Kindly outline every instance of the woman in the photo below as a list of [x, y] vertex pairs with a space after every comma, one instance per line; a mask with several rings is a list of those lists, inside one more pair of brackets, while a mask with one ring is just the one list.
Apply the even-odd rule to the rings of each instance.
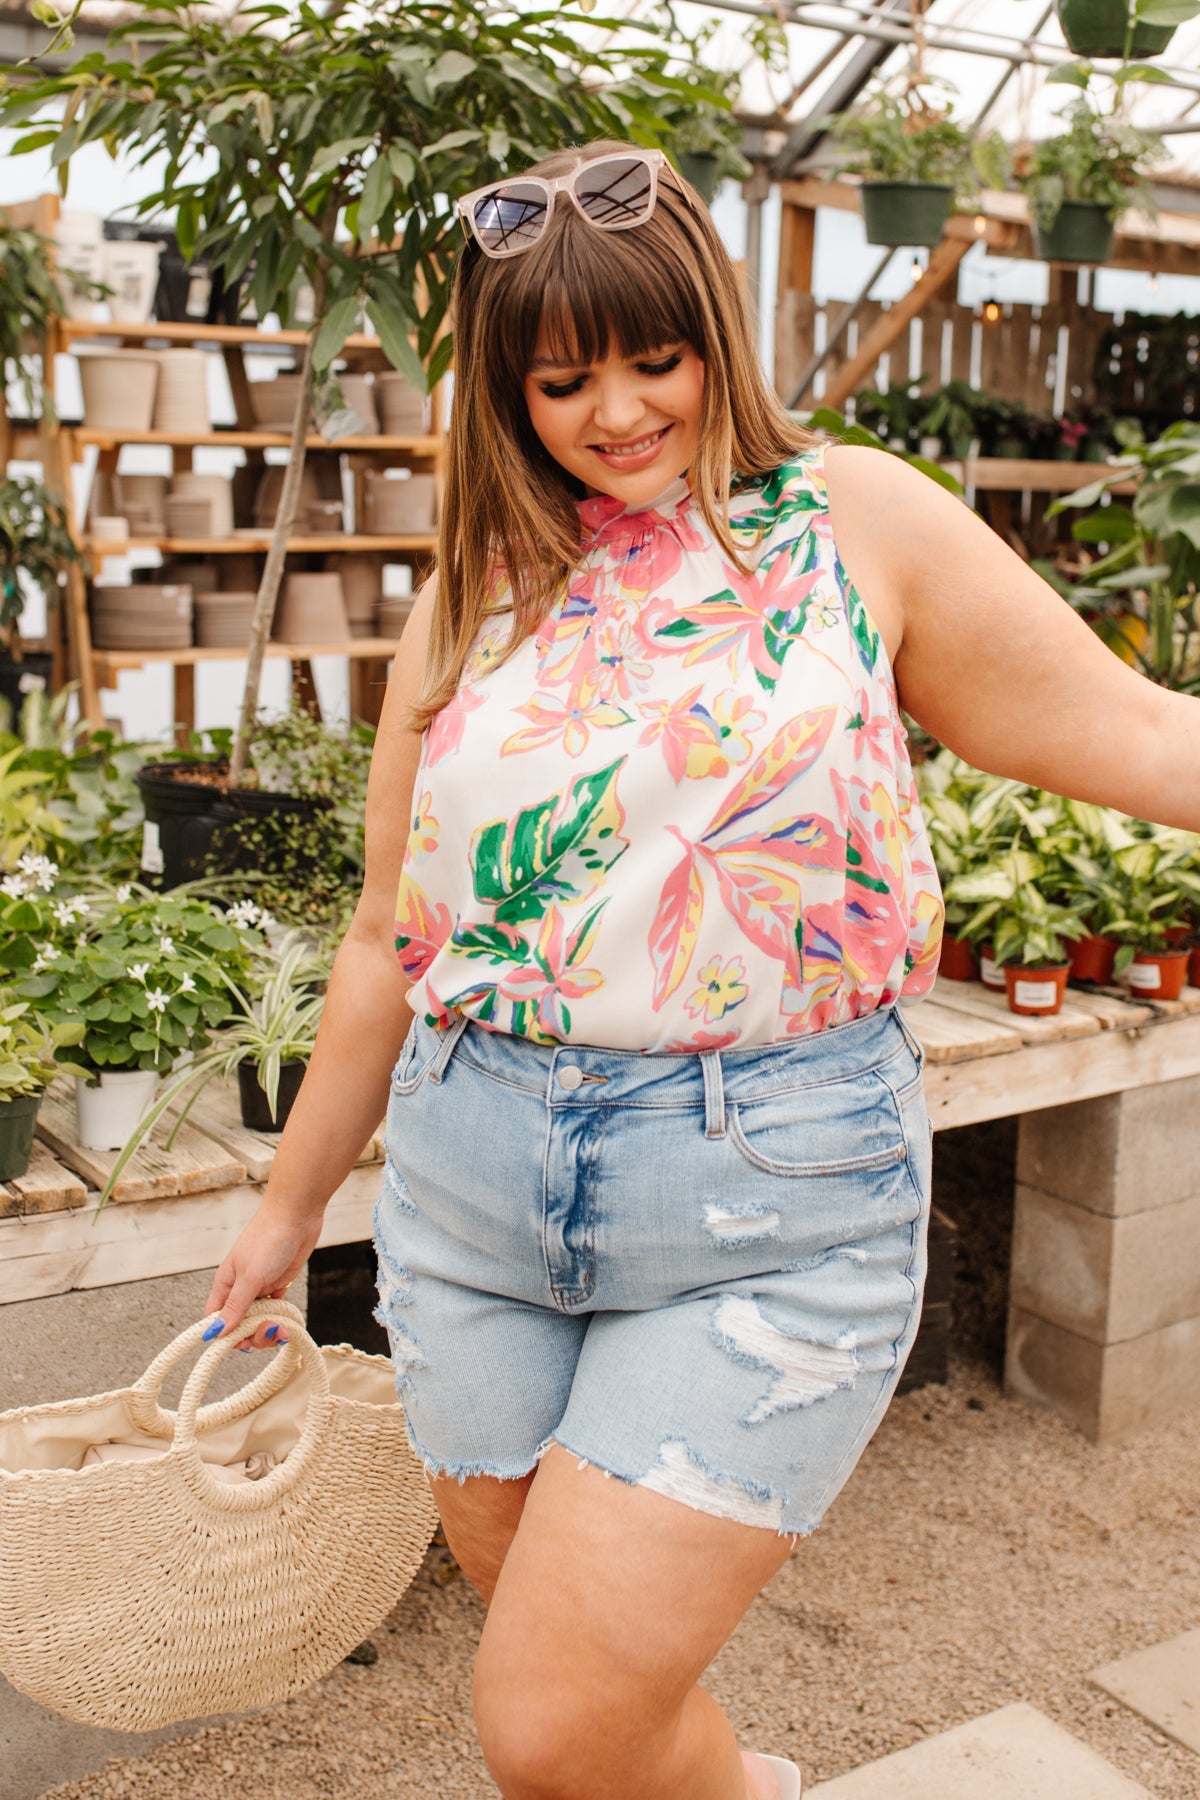
[[485, 1757], [506, 1800], [795, 1800], [801, 1780], [793, 1763], [738, 1750], [728, 1720], [697, 1680], [799, 1537], [814, 1528], [880, 1422], [916, 1331], [930, 1164], [918, 1049], [896, 1003], [926, 993], [936, 972], [941, 910], [896, 703], [976, 765], [1195, 830], [1200, 708], [1133, 675], [969, 509], [897, 459], [855, 447], [816, 448], [765, 387], [733, 270], [703, 208], [657, 154], [597, 143], [460, 202], [469, 233], [456, 287], [457, 381], [437, 578], [419, 596], [392, 671], [370, 782], [364, 894], [337, 959], [319, 1043], [259, 1211], [218, 1270], [208, 1307], [230, 1328], [255, 1296], [282, 1296], [317, 1241], [323, 1209], [389, 1102], [386, 1179], [377, 1214], [381, 1304], [414, 1445], [423, 1457], [452, 1551], [490, 1606], [476, 1662], [475, 1713]]

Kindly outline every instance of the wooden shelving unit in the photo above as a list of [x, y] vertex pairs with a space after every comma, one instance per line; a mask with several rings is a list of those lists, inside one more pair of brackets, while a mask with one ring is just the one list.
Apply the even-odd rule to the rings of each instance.
[[[192, 434], [151, 430], [126, 432], [47, 421], [20, 433], [20, 447], [43, 461], [49, 480], [66, 494], [73, 533], [84, 554], [85, 568], [69, 570], [63, 619], [59, 620], [60, 660], [80, 685], [81, 710], [96, 725], [103, 724], [101, 689], [115, 686], [121, 671], [156, 665], [173, 670], [173, 715], [182, 734], [194, 726], [194, 669], [203, 663], [238, 661], [245, 653], [226, 649], [137, 650], [105, 651], [92, 644], [88, 590], [102, 559], [145, 550], [168, 557], [224, 558], [234, 554], [265, 556], [271, 537], [270, 529], [244, 529], [225, 539], [134, 536], [120, 541], [94, 538], [74, 512], [71, 469], [94, 452], [97, 472], [116, 473], [125, 446], [158, 447], [169, 454], [169, 473], [191, 469], [195, 451], [234, 450], [251, 466], [267, 467], [266, 452], [289, 447], [290, 434], [257, 428], [251, 407], [248, 357], [295, 355], [307, 341], [303, 330], [265, 332], [257, 327], [159, 321], [135, 322], [53, 320], [46, 345], [47, 367], [57, 354], [82, 346], [206, 347], [223, 360], [233, 401], [234, 424]], [[296, 535], [288, 541], [289, 555], [368, 554], [410, 564], [415, 587], [432, 561], [437, 533], [377, 534], [365, 530], [365, 472], [396, 467], [434, 474], [440, 491], [443, 462], [439, 393], [433, 396], [434, 429], [429, 434], [344, 437], [331, 444], [315, 433], [307, 438], [308, 456], [347, 458], [355, 489], [353, 530]], [[351, 710], [355, 717], [378, 719], [393, 642], [380, 637], [316, 644], [268, 644], [267, 656], [291, 662], [294, 688], [315, 705], [312, 657], [340, 655], [349, 663]], [[354, 333], [342, 352], [351, 369], [385, 371], [390, 367], [377, 338]], [[53, 195], [8, 212], [48, 234], [58, 209]]]

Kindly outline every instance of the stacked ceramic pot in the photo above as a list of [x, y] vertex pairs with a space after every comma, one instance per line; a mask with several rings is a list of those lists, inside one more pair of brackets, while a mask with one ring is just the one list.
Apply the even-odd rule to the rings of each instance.
[[230, 480], [224, 475], [182, 471], [173, 478], [170, 493], [166, 501], [167, 533], [174, 538], [207, 538], [227, 540], [233, 535], [233, 506]]
[[350, 631], [340, 576], [334, 572], [291, 573], [285, 577], [282, 595], [275, 613], [272, 635], [276, 641], [292, 645], [341, 643], [350, 637]]
[[96, 648], [106, 650], [178, 649], [190, 646], [192, 639], [193, 597], [191, 587], [180, 584], [140, 583], [115, 586], [96, 584], [92, 591], [92, 637]]
[[135, 436], [152, 429], [161, 355], [152, 351], [125, 349], [109, 349], [102, 351], [77, 350], [84, 407], [84, 422], [89, 428], [119, 432], [125, 437]]
[[253, 416], [257, 428], [276, 432], [290, 432], [301, 391], [302, 376], [297, 373], [280, 373], [271, 381], [251, 383], [249, 391]]
[[386, 436], [423, 436], [429, 429], [429, 405], [427, 397], [397, 372], [387, 372], [376, 377], [375, 390], [381, 430]]
[[343, 372], [337, 377], [342, 396], [347, 405], [357, 416], [362, 428], [355, 435], [372, 436], [379, 431], [379, 422], [376, 404], [376, 389], [370, 378], [366, 374]]
[[376, 635], [376, 611], [382, 595], [383, 573], [382, 558], [371, 554], [359, 553], [331, 557], [328, 562], [329, 569], [337, 574], [341, 580], [351, 638], [368, 638]]
[[55, 262], [65, 300], [67, 317], [76, 320], [93, 320], [96, 315], [96, 302], [80, 293], [73, 278], [78, 277], [80, 282], [102, 283], [103, 277], [103, 222], [99, 214], [64, 208], [51, 228], [55, 249]]
[[194, 603], [194, 642], [202, 648], [244, 649], [248, 647], [251, 623], [256, 597], [254, 590], [197, 592]]
[[436, 481], [433, 475], [392, 471], [385, 473], [367, 471], [367, 529], [375, 535], [403, 535], [426, 534], [433, 529], [436, 498]]
[[201, 349], [171, 349], [160, 353], [159, 375], [153, 420], [155, 430], [183, 435], [196, 435], [209, 432], [211, 426], [209, 410], [207, 377], [208, 359]]
[[414, 601], [413, 596], [408, 596], [384, 598], [379, 601], [376, 611], [376, 635], [383, 639], [398, 640], [410, 615]]
[[162, 537], [166, 530], [166, 517], [165, 506], [170, 480], [169, 476], [157, 474], [121, 473], [112, 478], [114, 485], [115, 510], [127, 518], [132, 536]]

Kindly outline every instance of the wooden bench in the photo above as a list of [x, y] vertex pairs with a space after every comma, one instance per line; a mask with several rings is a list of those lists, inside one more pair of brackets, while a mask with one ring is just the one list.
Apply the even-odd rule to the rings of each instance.
[[[1200, 1099], [1200, 990], [1187, 989], [1179, 1002], [1133, 1001], [1114, 990], [1071, 993], [1055, 1018], [1020, 1018], [983, 986], [939, 980], [931, 998], [906, 1010], [926, 1052], [926, 1090], [934, 1131], [1019, 1114], [1018, 1166], [1007, 1360], [1008, 1385], [1070, 1418], [1094, 1440], [1108, 1440], [1192, 1406], [1200, 1387], [1200, 1142], [1191, 1117]], [[253, 1213], [277, 1140], [242, 1127], [234, 1092], [212, 1086], [169, 1153], [153, 1142], [132, 1159], [109, 1204], [97, 1215], [94, 1202], [115, 1158], [78, 1147], [66, 1096], [44, 1107], [29, 1175], [0, 1188], [0, 1305], [212, 1269]], [[369, 1240], [383, 1146], [376, 1134], [329, 1205], [321, 1246]]]

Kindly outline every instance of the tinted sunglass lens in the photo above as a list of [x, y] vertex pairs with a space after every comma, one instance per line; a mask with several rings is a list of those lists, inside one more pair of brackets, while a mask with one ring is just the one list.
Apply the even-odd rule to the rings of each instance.
[[531, 183], [511, 182], [481, 198], [475, 205], [471, 221], [483, 248], [493, 251], [514, 251], [528, 248], [536, 241], [545, 225], [547, 213], [547, 196], [542, 188]]
[[652, 207], [653, 181], [651, 168], [641, 158], [607, 160], [582, 167], [574, 184], [574, 191], [581, 206], [592, 223], [602, 227], [613, 228], [642, 222], [648, 217]]

